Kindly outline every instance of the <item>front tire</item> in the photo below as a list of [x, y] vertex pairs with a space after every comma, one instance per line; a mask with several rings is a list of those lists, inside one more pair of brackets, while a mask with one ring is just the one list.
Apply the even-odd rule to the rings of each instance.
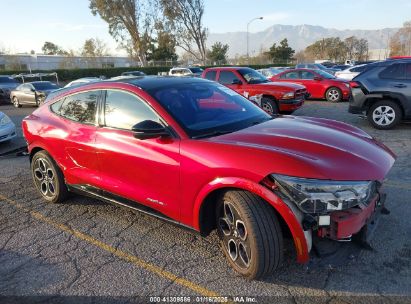
[[340, 102], [342, 99], [342, 93], [340, 89], [336, 87], [330, 87], [326, 92], [325, 96], [327, 100], [327, 101], [332, 102]]
[[18, 98], [14, 96], [12, 100], [14, 108], [15, 106], [15, 108], [19, 108], [21, 107], [21, 103], [20, 105]]
[[263, 97], [261, 100], [261, 108], [270, 115], [274, 115], [279, 113], [279, 110], [275, 100], [272, 99], [267, 97]]
[[379, 101], [372, 105], [367, 113], [367, 118], [373, 127], [377, 129], [385, 130], [394, 128], [402, 119], [402, 111], [398, 104], [392, 101], [388, 100]]
[[52, 203], [59, 203], [63, 202], [67, 199], [68, 195], [68, 190], [64, 178], [63, 174], [60, 169], [55, 162], [46, 151], [39, 151], [33, 156], [31, 164], [31, 168], [33, 180], [35, 185], [37, 189], [41, 195], [47, 202]]
[[249, 279], [258, 279], [272, 273], [281, 263], [283, 250], [283, 241], [281, 229], [275, 213], [272, 207], [259, 197], [245, 191], [236, 191], [227, 191], [220, 199], [218, 203], [217, 214], [217, 233], [221, 241], [221, 247], [230, 265], [239, 273]]

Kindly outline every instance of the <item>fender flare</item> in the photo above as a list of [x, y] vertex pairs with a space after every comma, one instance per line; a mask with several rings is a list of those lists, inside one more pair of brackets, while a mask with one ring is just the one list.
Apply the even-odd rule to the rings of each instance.
[[282, 199], [281, 199], [271, 191], [265, 187], [248, 179], [233, 177], [219, 177], [204, 186], [200, 191], [195, 200], [193, 211], [194, 227], [197, 231], [200, 231], [200, 213], [201, 207], [207, 196], [213, 191], [224, 188], [235, 188], [245, 190], [259, 196], [271, 205], [285, 221], [292, 235], [297, 255], [297, 261], [300, 263], [306, 263], [309, 259], [309, 255], [307, 243], [300, 223], [292, 211]]

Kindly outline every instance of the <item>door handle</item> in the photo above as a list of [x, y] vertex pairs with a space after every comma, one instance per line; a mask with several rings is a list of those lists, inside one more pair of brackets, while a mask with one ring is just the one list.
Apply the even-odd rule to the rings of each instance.
[[408, 87], [404, 84], [395, 84], [394, 87], [399, 88], [403, 88]]

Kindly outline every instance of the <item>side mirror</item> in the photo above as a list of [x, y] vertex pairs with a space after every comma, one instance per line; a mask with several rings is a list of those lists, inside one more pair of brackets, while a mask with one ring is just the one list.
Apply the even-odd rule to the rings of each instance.
[[132, 127], [132, 131], [134, 132], [134, 137], [135, 137], [142, 140], [146, 139], [162, 137], [165, 137], [170, 135], [166, 128], [159, 123], [151, 120], [146, 120], [139, 123], [138, 123]]
[[322, 81], [324, 79], [322, 77], [316, 76], [315, 75], [314, 80], [318, 81]]
[[240, 85], [243, 83], [238, 79], [233, 79], [232, 83], [230, 84], [236, 85]]

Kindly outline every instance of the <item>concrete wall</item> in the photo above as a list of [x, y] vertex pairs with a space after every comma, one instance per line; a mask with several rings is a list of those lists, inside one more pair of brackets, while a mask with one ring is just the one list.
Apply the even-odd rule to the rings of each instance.
[[86, 57], [76, 56], [72, 57], [56, 55], [0, 55], [0, 70], [20, 70], [24, 71], [35, 70], [52, 70], [59, 69], [82, 68], [93, 68], [116, 67], [128, 67], [136, 65], [127, 57], [114, 57], [110, 56], [98, 57]]

